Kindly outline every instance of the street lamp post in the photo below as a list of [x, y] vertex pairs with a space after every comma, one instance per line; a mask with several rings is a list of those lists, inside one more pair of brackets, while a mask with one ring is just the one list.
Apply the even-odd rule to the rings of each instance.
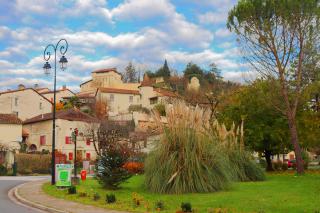
[[66, 39], [60, 39], [56, 45], [51, 44], [47, 45], [47, 46], [44, 51], [44, 60], [46, 61], [43, 67], [45, 74], [50, 74], [51, 66], [49, 62], [48, 62], [50, 58], [52, 53], [54, 52], [54, 85], [53, 112], [52, 119], [53, 123], [52, 130], [52, 151], [51, 174], [52, 172], [51, 184], [54, 185], [55, 183], [55, 134], [56, 106], [56, 75], [57, 55], [57, 51], [59, 50], [61, 55], [62, 55], [59, 61], [61, 70], [63, 70], [63, 71], [67, 68], [67, 64], [68, 62], [66, 57], [64, 56], [67, 51], [68, 47], [68, 43]]

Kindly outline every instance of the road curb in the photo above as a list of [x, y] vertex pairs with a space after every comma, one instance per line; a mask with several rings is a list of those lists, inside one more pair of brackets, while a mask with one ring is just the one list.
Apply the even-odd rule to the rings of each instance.
[[31, 183], [27, 182], [19, 185], [11, 189], [8, 194], [11, 192], [15, 199], [21, 203], [27, 206], [29, 206], [38, 209], [48, 212], [53, 213], [68, 213], [70, 212], [61, 210], [46, 206], [40, 204], [26, 199], [19, 194], [19, 188], [20, 188], [29, 183], [29, 184]]

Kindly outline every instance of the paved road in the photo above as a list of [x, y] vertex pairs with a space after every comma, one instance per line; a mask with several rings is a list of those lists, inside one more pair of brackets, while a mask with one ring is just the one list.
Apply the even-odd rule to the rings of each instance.
[[18, 185], [27, 181], [30, 181], [35, 180], [41, 178], [48, 178], [46, 177], [0, 177], [0, 213], [35, 213], [44, 212], [29, 207], [20, 205], [10, 200], [8, 196], [8, 191], [17, 185]]

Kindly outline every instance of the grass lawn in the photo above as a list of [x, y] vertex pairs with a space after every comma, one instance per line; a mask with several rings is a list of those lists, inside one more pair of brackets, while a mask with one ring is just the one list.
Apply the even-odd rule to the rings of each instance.
[[[212, 193], [202, 193], [175, 195], [162, 195], [149, 193], [143, 186], [144, 176], [134, 176], [128, 182], [123, 184], [121, 189], [116, 191], [109, 191], [102, 188], [95, 179], [89, 179], [77, 187], [78, 192], [82, 192], [86, 191], [89, 197], [79, 197], [79, 195], [68, 195], [66, 190], [58, 190], [53, 186], [48, 183], [43, 186], [44, 191], [50, 195], [65, 199], [110, 209], [127, 210], [131, 212], [147, 212], [146, 205], [150, 207], [150, 212], [155, 212], [154, 207], [156, 201], [161, 200], [164, 202], [165, 208], [164, 212], [168, 212], [173, 213], [180, 208], [181, 202], [191, 202], [192, 206], [197, 212], [202, 213], [208, 212], [208, 209], [220, 208], [227, 209], [227, 212], [273, 212], [289, 213], [300, 212], [320, 213], [320, 172], [314, 172], [301, 176], [296, 176], [292, 173], [272, 174], [267, 174], [267, 180], [263, 182], [250, 182], [234, 183], [231, 188], [227, 191]], [[138, 207], [133, 206], [132, 194], [134, 191], [143, 197], [143, 204]], [[115, 193], [117, 201], [115, 204], [105, 204], [105, 193]], [[93, 192], [98, 192], [101, 196], [100, 201], [93, 201], [92, 196]]]

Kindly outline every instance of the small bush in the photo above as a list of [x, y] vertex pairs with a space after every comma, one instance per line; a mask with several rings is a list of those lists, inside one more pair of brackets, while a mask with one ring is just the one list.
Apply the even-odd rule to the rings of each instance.
[[282, 167], [282, 163], [283, 165], [282, 161], [278, 160], [279, 161], [273, 162], [273, 167], [275, 171], [281, 171]]
[[165, 116], [166, 116], [166, 112], [165, 105], [161, 103], [158, 104], [154, 106], [154, 110], [158, 112], [160, 114], [158, 115]]
[[181, 210], [184, 212], [189, 212], [187, 213], [192, 212], [192, 208], [191, 203], [188, 202], [184, 203], [184, 201], [181, 205]]
[[126, 163], [125, 163], [123, 167], [128, 171], [133, 174], [142, 174], [144, 170], [144, 164], [140, 162], [128, 162]]
[[128, 156], [124, 153], [128, 153], [124, 150], [119, 149], [121, 148], [114, 148], [116, 149], [111, 149], [106, 153], [102, 154], [102, 156], [100, 156], [96, 165], [96, 177], [98, 180], [100, 184], [102, 184], [105, 188], [110, 189], [115, 189], [119, 188], [119, 185], [131, 177], [132, 175], [124, 168], [123, 167], [126, 162], [128, 158]]
[[157, 201], [155, 204], [155, 209], [158, 211], [164, 210], [164, 202], [162, 201]]
[[282, 164], [282, 171], [287, 171], [288, 170], [288, 166], [287, 162], [286, 162]]
[[100, 200], [101, 197], [99, 193], [95, 192], [93, 195], [93, 200], [95, 201]]
[[78, 193], [79, 195], [79, 197], [87, 197], [88, 196], [87, 192], [82, 191]]
[[139, 112], [147, 114], [150, 114], [150, 110], [147, 108], [141, 106], [143, 105], [130, 105], [128, 109], [129, 112]]
[[0, 176], [3, 176], [7, 174], [7, 169], [4, 165], [0, 165]]
[[77, 192], [76, 187], [74, 186], [70, 186], [68, 189], [68, 194], [76, 194]]
[[18, 153], [20, 154], [16, 154], [16, 158], [18, 173], [21, 174], [29, 174], [33, 173], [48, 174], [50, 170], [51, 166], [51, 155], [49, 154], [34, 154]]
[[143, 201], [143, 197], [137, 193], [133, 192], [135, 193], [132, 193], [132, 199], [135, 206], [140, 206], [141, 205]]
[[106, 201], [108, 204], [113, 203], [117, 202], [116, 201], [116, 197], [115, 194], [106, 194]]

